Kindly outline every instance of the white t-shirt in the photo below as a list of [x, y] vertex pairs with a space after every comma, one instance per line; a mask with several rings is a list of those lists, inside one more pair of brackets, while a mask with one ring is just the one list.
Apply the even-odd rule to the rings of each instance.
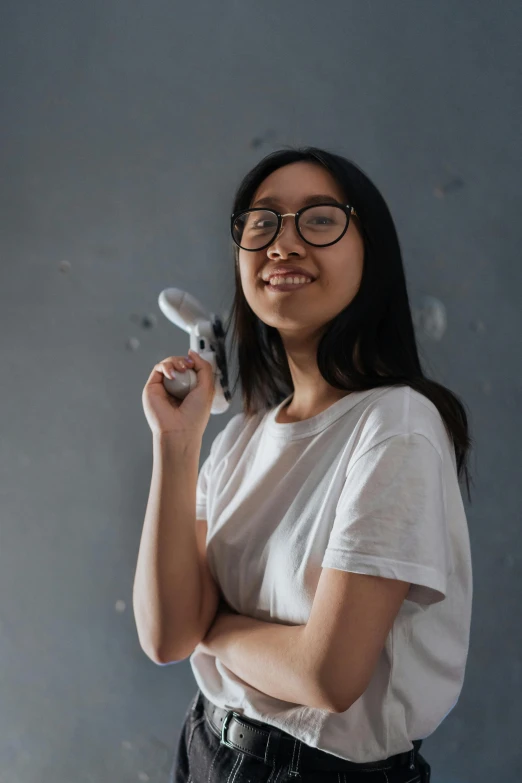
[[248, 420], [242, 412], [233, 417], [215, 439], [198, 477], [196, 517], [208, 520], [207, 553], [210, 569], [227, 602], [240, 613], [265, 621], [304, 626], [309, 618], [322, 566], [407, 581], [412, 585], [388, 636], [372, 679], [364, 694], [345, 712], [336, 713], [278, 700], [251, 687], [215, 658], [196, 647], [189, 661], [201, 692], [216, 705], [277, 727], [309, 745], [355, 763], [375, 761], [412, 749], [412, 740], [428, 738], [456, 705], [462, 688], [469, 645], [472, 601], [472, 571], [468, 527], [457, 477], [455, 454], [437, 408], [425, 397], [405, 385], [350, 393], [314, 417], [299, 422], [276, 423], [278, 412], [289, 400]]

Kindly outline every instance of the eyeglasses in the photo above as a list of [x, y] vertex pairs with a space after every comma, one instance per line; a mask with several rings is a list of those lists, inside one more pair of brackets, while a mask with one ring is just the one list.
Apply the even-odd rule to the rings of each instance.
[[257, 251], [268, 247], [280, 233], [284, 217], [290, 216], [295, 218], [295, 223], [298, 234], [308, 244], [319, 247], [326, 247], [339, 241], [346, 232], [352, 214], [358, 217], [355, 209], [348, 204], [340, 204], [324, 203], [305, 207], [295, 213], [282, 214], [274, 210], [263, 208], [254, 208], [239, 211], [231, 215], [231, 232], [233, 240], [239, 248], [249, 251]]

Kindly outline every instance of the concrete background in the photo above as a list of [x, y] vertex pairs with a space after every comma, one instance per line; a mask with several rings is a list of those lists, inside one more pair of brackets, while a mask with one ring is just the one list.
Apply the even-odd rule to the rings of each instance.
[[[520, 450], [521, 358], [521, 4], [467, 0], [335, 2], [147, 2], [108, 0], [87, 2], [4, 0], [0, 6], [0, 212], [1, 396], [0, 481], [0, 783], [166, 782], [183, 716], [196, 687], [188, 660], [169, 667], [156, 667], [139, 647], [132, 608], [132, 586], [151, 473], [151, 435], [141, 407], [141, 390], [155, 362], [187, 350], [189, 338], [165, 319], [156, 305], [160, 289], [174, 285], [195, 294], [213, 312], [226, 312], [232, 300], [233, 264], [228, 222], [233, 191], [248, 168], [280, 145], [315, 145], [355, 159], [383, 191], [398, 227], [426, 371], [461, 396], [470, 410], [475, 449], [471, 464], [475, 485], [472, 506], [466, 502], [474, 566], [474, 619], [465, 685], [458, 704], [423, 747], [435, 783], [481, 783], [515, 779], [520, 772], [522, 711]], [[216, 435], [241, 407], [238, 394], [226, 415], [212, 417], [205, 434], [202, 461]]]

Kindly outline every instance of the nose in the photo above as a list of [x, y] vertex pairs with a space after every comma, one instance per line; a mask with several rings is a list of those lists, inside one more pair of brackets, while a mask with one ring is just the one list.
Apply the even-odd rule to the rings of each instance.
[[280, 230], [267, 250], [272, 250], [280, 244], [282, 236], [285, 230], [285, 220], [293, 226], [293, 233], [291, 228], [286, 234], [286, 239], [292, 241], [302, 243], [303, 241], [298, 232], [295, 223], [295, 213], [287, 213], [281, 216], [281, 225]]

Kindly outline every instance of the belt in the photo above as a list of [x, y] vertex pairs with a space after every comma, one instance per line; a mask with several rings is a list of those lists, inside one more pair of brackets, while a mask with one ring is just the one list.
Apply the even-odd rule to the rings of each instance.
[[296, 741], [302, 746], [297, 756], [303, 770], [312, 771], [385, 770], [405, 766], [415, 769], [415, 757], [422, 744], [422, 740], [413, 740], [413, 749], [379, 761], [359, 763], [349, 761], [309, 746], [276, 727], [245, 717], [233, 710], [227, 710], [217, 707], [201, 693], [205, 713], [216, 734], [221, 737], [220, 742], [230, 748], [254, 757], [271, 766], [275, 764], [277, 754], [279, 753], [279, 762], [283, 762], [286, 755], [290, 761], [295, 759]]

